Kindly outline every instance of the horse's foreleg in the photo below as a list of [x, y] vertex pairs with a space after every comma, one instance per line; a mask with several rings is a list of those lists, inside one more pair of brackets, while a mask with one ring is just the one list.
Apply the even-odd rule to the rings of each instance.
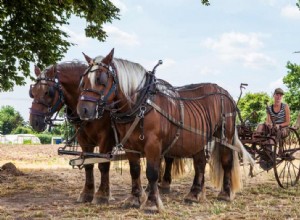
[[92, 164], [88, 165], [86, 165], [84, 166], [85, 172], [85, 183], [82, 191], [79, 196], [77, 200], [77, 202], [82, 202], [80, 203], [86, 202], [90, 202], [93, 200], [94, 190], [94, 176], [93, 171], [94, 165]]
[[234, 196], [231, 190], [232, 186], [231, 171], [233, 168], [233, 155], [232, 150], [226, 147], [221, 147], [220, 150], [220, 156], [222, 167], [224, 171], [224, 173], [222, 189], [218, 196], [218, 199], [229, 201], [233, 200]]
[[129, 159], [130, 172], [132, 181], [132, 185], [131, 196], [125, 201], [125, 205], [127, 206], [139, 208], [146, 200], [146, 195], [142, 187], [140, 176], [141, 171], [140, 160], [140, 156], [139, 154], [131, 153], [127, 153], [128, 161]]
[[145, 155], [147, 160], [146, 175], [146, 176], [148, 180], [149, 191], [147, 201], [145, 204], [144, 209], [148, 211], [156, 211], [160, 212], [164, 211], [164, 207], [159, 194], [158, 185], [159, 174], [160, 164], [160, 157], [161, 151], [160, 144], [154, 137], [154, 141], [153, 139], [148, 141], [145, 146]]
[[193, 182], [193, 184], [189, 193], [185, 198], [185, 201], [188, 202], [199, 202], [200, 200], [204, 200], [206, 197], [205, 184], [205, 176], [204, 178], [206, 162], [205, 153], [203, 149], [202, 151], [194, 156], [193, 159], [195, 174]]
[[95, 193], [94, 198], [92, 202], [93, 203], [95, 204], [108, 203], [111, 198], [110, 189], [109, 172], [110, 166], [110, 162], [106, 163], [99, 163], [98, 166], [99, 169], [101, 174], [101, 182], [98, 191]]
[[149, 191], [147, 201], [144, 207], [145, 210], [152, 211], [158, 211], [160, 212], [164, 210], [164, 207], [159, 194], [158, 186], [159, 166], [160, 163], [158, 159], [158, 161], [154, 161], [149, 158], [147, 158], [147, 163], [146, 174], [148, 181]]
[[160, 187], [160, 192], [165, 193], [169, 193], [170, 191], [170, 187], [172, 180], [172, 174], [171, 176], [172, 167], [174, 159], [169, 157], [165, 157], [165, 169], [162, 181], [160, 184], [159, 189]]

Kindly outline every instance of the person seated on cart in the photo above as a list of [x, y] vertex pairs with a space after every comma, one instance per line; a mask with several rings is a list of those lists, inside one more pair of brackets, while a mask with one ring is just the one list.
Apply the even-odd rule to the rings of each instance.
[[[256, 132], [254, 132], [253, 138], [260, 138], [263, 136], [267, 136], [271, 137], [264, 141], [262, 144], [264, 147], [263, 152], [260, 158], [260, 164], [263, 169], [270, 169], [273, 165], [272, 160], [270, 156], [272, 152], [272, 147], [275, 143], [274, 142], [275, 139], [278, 145], [279, 139], [283, 139], [289, 135], [290, 114], [290, 110], [288, 104], [282, 102], [282, 97], [283, 99], [284, 91], [280, 88], [276, 88], [273, 95], [274, 104], [267, 106], [267, 118], [265, 123], [258, 126]], [[268, 153], [269, 151], [269, 155], [267, 155]]]
[[274, 100], [274, 104], [271, 104], [273, 105], [267, 107], [267, 120], [266, 122], [269, 127], [272, 127], [274, 122], [275, 130], [280, 131], [280, 137], [283, 138], [287, 137], [289, 133], [289, 129], [288, 127], [290, 124], [290, 110], [288, 104], [282, 102], [282, 97], [283, 99], [284, 91], [280, 88], [276, 88], [273, 95]]

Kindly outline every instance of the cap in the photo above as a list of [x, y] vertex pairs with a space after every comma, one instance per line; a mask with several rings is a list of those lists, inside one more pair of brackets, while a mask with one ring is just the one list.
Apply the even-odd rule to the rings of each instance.
[[284, 95], [284, 91], [280, 88], [276, 88], [274, 92], [274, 94], [280, 94]]

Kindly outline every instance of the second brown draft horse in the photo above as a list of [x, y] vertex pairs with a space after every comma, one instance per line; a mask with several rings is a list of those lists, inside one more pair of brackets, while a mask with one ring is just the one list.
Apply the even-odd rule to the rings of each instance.
[[[33, 101], [30, 111], [30, 124], [34, 130], [40, 132], [46, 129], [46, 122], [51, 121], [51, 117], [61, 109], [65, 105], [67, 109], [67, 117], [78, 131], [77, 136], [77, 140], [82, 149], [82, 152], [94, 152], [95, 147], [99, 146], [100, 153], [106, 153], [110, 152], [112, 147], [115, 144], [113, 131], [110, 125], [110, 117], [108, 112], [104, 113], [102, 119], [88, 122], [82, 123], [76, 112], [77, 103], [80, 94], [79, 85], [81, 77], [87, 67], [85, 63], [77, 61], [70, 62], [65, 62], [49, 66], [43, 72], [37, 67], [35, 67], [36, 83], [30, 87], [29, 93]], [[94, 164], [88, 164], [84, 166], [85, 174], [85, 184], [77, 200], [79, 202], [107, 203], [111, 199], [110, 188], [110, 181], [109, 177], [110, 163], [106, 162], [107, 163], [99, 163], [98, 167], [101, 173], [101, 178], [100, 185], [96, 193], [95, 190], [94, 174], [93, 172]]]
[[[109, 110], [116, 124], [117, 131], [120, 135], [120, 143], [115, 146], [114, 150], [125, 149], [130, 165], [130, 171], [132, 179], [132, 185], [131, 196], [127, 201], [130, 205], [152, 210], [162, 211], [164, 208], [158, 190], [158, 180], [160, 159], [164, 155], [171, 157], [186, 157], [193, 158], [195, 174], [192, 186], [185, 200], [192, 201], [198, 201], [205, 196], [204, 178], [206, 161], [205, 147], [209, 141], [215, 141], [216, 144], [211, 153], [211, 180], [221, 191], [218, 197], [225, 200], [232, 200], [236, 191], [241, 187], [240, 180], [239, 163], [237, 151], [246, 152], [238, 139], [235, 127], [236, 106], [234, 101], [228, 92], [215, 84], [209, 84], [208, 91], [204, 96], [201, 86], [195, 85], [185, 86], [182, 93], [164, 81], [156, 79], [153, 72], [148, 72], [139, 64], [125, 60], [113, 58], [114, 49], [105, 58], [93, 60], [86, 56], [90, 66], [83, 78], [81, 97], [77, 109], [78, 113], [83, 120], [93, 120], [105, 110]], [[141, 154], [145, 155], [147, 162], [146, 175], [151, 189], [146, 197], [141, 184], [139, 159]], [[186, 96], [181, 97], [180, 93]]]

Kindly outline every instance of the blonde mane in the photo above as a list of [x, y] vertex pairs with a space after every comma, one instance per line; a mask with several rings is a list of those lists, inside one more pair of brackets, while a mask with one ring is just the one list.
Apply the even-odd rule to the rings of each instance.
[[[137, 90], [143, 87], [145, 83], [146, 77], [145, 77], [147, 70], [139, 64], [130, 61], [117, 58], [114, 58], [113, 61], [117, 71], [117, 75], [119, 83], [120, 89], [127, 99], [129, 101], [133, 103], [135, 103], [137, 94]], [[89, 74], [89, 77], [92, 83], [96, 81], [94, 79], [95, 75], [96, 74]], [[101, 62], [103, 58], [103, 57], [100, 56], [95, 58], [95, 62]], [[97, 64], [91, 70], [98, 68]]]

